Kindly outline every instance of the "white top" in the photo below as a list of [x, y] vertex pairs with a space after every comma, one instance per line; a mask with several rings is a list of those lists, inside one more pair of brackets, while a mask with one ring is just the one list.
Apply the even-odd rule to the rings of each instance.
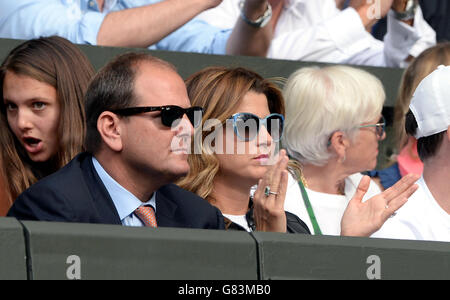
[[450, 216], [436, 201], [427, 186], [425, 181], [422, 176], [417, 182], [419, 189], [411, 196], [406, 204], [398, 210], [395, 217], [388, 219], [381, 229], [372, 235], [372, 237], [385, 238], [418, 240], [441, 241], [450, 242]]
[[[334, 0], [285, 0], [284, 7], [277, 24], [271, 46], [268, 53], [268, 58], [301, 60], [334, 63], [398, 67], [407, 67], [405, 60], [409, 55], [416, 57], [424, 50], [436, 44], [436, 33], [427, 23], [424, 19], [420, 8], [417, 9], [413, 27], [395, 19], [391, 10], [388, 14], [388, 31], [384, 39], [384, 43], [376, 39], [366, 31], [358, 14], [353, 8], [348, 8], [342, 11], [337, 8]], [[197, 17], [222, 29], [233, 27], [240, 14], [239, 4], [240, 0], [228, 0], [222, 2], [219, 6], [204, 12]]]
[[238, 224], [239, 225], [244, 228], [247, 232], [251, 232], [252, 231], [248, 225], [248, 223], [245, 215], [233, 215], [223, 214], [223, 216], [227, 218], [234, 223]]
[[[317, 220], [323, 235], [340, 235], [341, 229], [341, 219], [348, 204], [355, 192], [363, 175], [359, 173], [349, 176], [345, 181], [345, 195], [340, 195], [328, 194], [314, 191], [310, 189], [306, 188], [306, 190]], [[288, 185], [285, 203], [285, 210], [298, 216], [301, 220], [305, 222], [313, 235], [314, 233], [311, 221], [303, 200], [300, 188], [297, 181], [290, 174], [288, 181]], [[362, 201], [364, 201], [382, 192], [375, 182], [371, 181], [368, 191]]]

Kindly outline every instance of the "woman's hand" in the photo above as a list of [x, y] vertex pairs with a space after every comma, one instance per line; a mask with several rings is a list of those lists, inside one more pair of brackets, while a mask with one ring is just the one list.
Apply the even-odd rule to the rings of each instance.
[[390, 188], [364, 202], [362, 200], [368, 189], [370, 184], [370, 178], [366, 176], [361, 180], [357, 190], [347, 206], [341, 221], [341, 235], [350, 236], [369, 236], [381, 228], [388, 218], [392, 216], [399, 208], [405, 204], [410, 196], [416, 191], [418, 187], [415, 183], [420, 177], [418, 175], [410, 174], [403, 178]]
[[[257, 188], [255, 192], [253, 201], [254, 205], [254, 218], [257, 231], [281, 232], [285, 233], [287, 229], [286, 224], [286, 217], [284, 209], [284, 205], [288, 181], [288, 175], [287, 166], [289, 160], [285, 150], [281, 150], [278, 159], [277, 163], [268, 169], [263, 179], [259, 180]], [[266, 190], [267, 186], [271, 190]]]

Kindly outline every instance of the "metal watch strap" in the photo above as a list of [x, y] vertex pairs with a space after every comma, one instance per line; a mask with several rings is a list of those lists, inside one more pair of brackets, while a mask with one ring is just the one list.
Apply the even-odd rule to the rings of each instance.
[[418, 1], [416, 0], [408, 0], [407, 3], [406, 8], [404, 12], [398, 12], [394, 10], [393, 10], [395, 18], [398, 20], [403, 21], [405, 21], [413, 19], [415, 16], [416, 11], [418, 6]]
[[260, 28], [266, 26], [269, 22], [272, 16], [272, 8], [269, 2], [266, 10], [263, 15], [256, 20], [254, 21], [248, 19], [244, 12], [244, 5], [245, 1], [243, 0], [239, 2], [240, 11], [240, 15], [243, 20], [249, 25], [253, 27]]

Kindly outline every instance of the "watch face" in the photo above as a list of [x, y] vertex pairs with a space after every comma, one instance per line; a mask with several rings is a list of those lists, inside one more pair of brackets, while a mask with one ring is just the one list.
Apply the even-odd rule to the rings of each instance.
[[395, 18], [402, 21], [405, 21], [413, 19], [415, 16], [416, 11], [418, 6], [417, 2], [414, 0], [409, 0], [407, 3], [405, 11], [401, 12], [399, 12], [395, 10], [393, 10]]

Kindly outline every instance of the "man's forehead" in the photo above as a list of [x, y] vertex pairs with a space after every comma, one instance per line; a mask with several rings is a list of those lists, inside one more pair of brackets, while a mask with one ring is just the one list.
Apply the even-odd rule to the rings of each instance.
[[150, 77], [154, 79], [156, 78], [160, 78], [163, 76], [171, 77], [179, 79], [182, 81], [182, 79], [175, 69], [158, 61], [139, 61], [135, 66], [136, 73], [135, 77], [135, 81], [145, 79]]
[[189, 99], [188, 99], [186, 87], [183, 80], [178, 73], [176, 73], [173, 69], [163, 66], [156, 66], [148, 63], [140, 66], [136, 74], [134, 89], [136, 100], [141, 103], [139, 105], [153, 106], [168, 105], [176, 105], [185, 107], [190, 105]]

